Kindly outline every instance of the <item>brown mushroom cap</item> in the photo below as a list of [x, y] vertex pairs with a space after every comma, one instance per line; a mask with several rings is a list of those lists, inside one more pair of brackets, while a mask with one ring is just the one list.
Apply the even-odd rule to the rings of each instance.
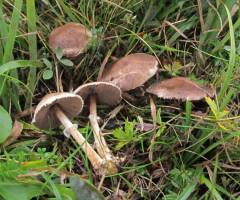
[[61, 124], [54, 114], [51, 109], [54, 105], [58, 105], [64, 113], [69, 119], [71, 119], [76, 116], [82, 111], [83, 105], [83, 101], [81, 97], [75, 94], [64, 92], [66, 93], [55, 93], [47, 94], [41, 101], [37, 106], [34, 115], [32, 122], [34, 124], [38, 127], [42, 129], [56, 128], [57, 127]]
[[105, 70], [101, 78], [101, 81], [111, 82], [117, 85], [121, 88], [122, 91], [126, 91], [134, 89], [142, 85], [156, 73], [158, 68], [158, 63], [157, 59], [153, 56], [143, 53], [134, 53], [136, 54], [131, 54], [124, 57], [120, 59], [114, 64], [112, 66]]
[[84, 100], [88, 98], [91, 95], [96, 95], [96, 99], [99, 104], [104, 104], [112, 106], [120, 102], [122, 98], [121, 95], [121, 89], [117, 86], [111, 83], [103, 82], [91, 82], [93, 83], [89, 83], [79, 86], [74, 92], [74, 93], [80, 95]]
[[201, 86], [186, 78], [182, 77], [175, 77], [177, 78], [173, 78], [156, 83], [149, 87], [147, 90], [148, 93], [151, 93], [161, 98], [168, 99], [178, 99], [185, 100], [187, 99], [191, 101], [198, 100], [200, 100], [207, 96], [213, 97], [214, 93], [213, 89], [210, 88], [205, 86]]
[[54, 52], [57, 48], [59, 48], [63, 49], [63, 55], [69, 58], [74, 58], [78, 56], [79, 54], [83, 53], [87, 46], [92, 36], [92, 33], [81, 24], [71, 22], [56, 28], [52, 31], [49, 37], [49, 45]]

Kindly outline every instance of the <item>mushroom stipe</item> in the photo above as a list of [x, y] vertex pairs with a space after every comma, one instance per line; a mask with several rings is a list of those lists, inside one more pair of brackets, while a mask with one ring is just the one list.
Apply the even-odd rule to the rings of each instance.
[[113, 167], [115, 162], [115, 167], [117, 170], [118, 159], [112, 155], [112, 153], [107, 144], [103, 136], [103, 134], [99, 126], [97, 119], [97, 102], [101, 104], [114, 105], [115, 105], [120, 102], [122, 98], [121, 96], [121, 92], [120, 88], [115, 85], [111, 83], [103, 82], [95, 82], [91, 83], [88, 83], [78, 87], [73, 93], [77, 94], [83, 98], [84, 100], [89, 99], [89, 120], [93, 129], [94, 136], [96, 148], [101, 157], [105, 159], [107, 163], [108, 162], [113, 164], [110, 165]]
[[83, 105], [83, 101], [81, 97], [75, 94], [69, 93], [52, 93], [47, 95], [46, 95], [38, 105], [35, 111], [32, 123], [33, 123], [40, 128], [58, 127], [61, 123], [65, 128], [65, 132], [73, 137], [77, 143], [81, 146], [82, 150], [85, 152], [93, 167], [99, 174], [103, 175], [112, 174], [117, 172], [117, 168], [111, 162], [107, 162], [99, 156], [78, 130], [72, 123], [70, 119], [77, 115], [81, 112]]
[[95, 152], [91, 146], [85, 139], [82, 135], [76, 128], [63, 112], [59, 106], [57, 105], [56, 105], [52, 107], [52, 110], [56, 116], [62, 124], [66, 129], [66, 132], [74, 138], [77, 143], [81, 146], [84, 152], [85, 152], [93, 167], [98, 171], [102, 168], [103, 162], [103, 161], [99, 155]]

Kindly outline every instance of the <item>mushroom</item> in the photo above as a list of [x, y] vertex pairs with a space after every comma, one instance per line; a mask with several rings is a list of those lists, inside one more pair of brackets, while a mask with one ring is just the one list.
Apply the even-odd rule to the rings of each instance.
[[136, 88], [142, 85], [143, 84], [154, 75], [155, 75], [158, 69], [158, 63], [157, 59], [153, 56], [143, 53], [135, 53], [126, 56], [120, 59], [115, 63], [103, 72], [103, 76], [99, 79], [102, 81], [110, 82], [120, 87], [122, 91], [128, 91]]
[[128, 91], [136, 88], [142, 85], [147, 81], [153, 76], [155, 75], [158, 69], [158, 63], [157, 59], [153, 56], [148, 54], [142, 53], [135, 53], [126, 56], [120, 59], [114, 64], [104, 71], [102, 76], [100, 77], [101, 81], [105, 81], [113, 83], [119, 86], [122, 91]]
[[112, 154], [104, 138], [103, 133], [102, 133], [97, 120], [98, 119], [97, 114], [97, 102], [100, 104], [104, 104], [112, 106], [115, 105], [120, 102], [122, 98], [121, 95], [121, 91], [119, 87], [111, 83], [103, 82], [91, 82], [93, 83], [89, 83], [79, 86], [73, 93], [77, 94], [83, 98], [84, 100], [89, 99], [89, 117], [90, 123], [93, 129], [95, 144], [96, 144], [96, 148], [100, 156], [105, 159], [108, 163], [109, 169], [112, 173], [116, 173], [117, 171], [117, 165], [116, 167], [117, 160]]
[[49, 42], [50, 48], [54, 51], [58, 48], [64, 49], [63, 50], [63, 55], [68, 58], [72, 58], [72, 59], [76, 58], [82, 53], [83, 53], [87, 46], [92, 36], [92, 33], [81, 24], [71, 22], [56, 28], [52, 31], [49, 37]]
[[155, 95], [161, 98], [168, 99], [175, 99], [186, 100], [195, 101], [200, 100], [207, 96], [212, 97], [214, 96], [214, 92], [212, 88], [205, 86], [201, 86], [186, 78], [182, 77], [176, 77], [170, 79], [159, 82], [152, 85], [146, 90], [147, 92]]
[[65, 128], [64, 132], [66, 136], [71, 135], [82, 148], [82, 149], [86, 154], [92, 165], [98, 173], [102, 174], [105, 173], [102, 169], [105, 164], [105, 162], [95, 151], [92, 147], [85, 139], [82, 135], [70, 120], [75, 116], [77, 116], [81, 111], [83, 107], [83, 101], [81, 97], [75, 94], [69, 93], [63, 92], [65, 93], [55, 93], [47, 94], [36, 107], [34, 115], [32, 122], [34, 124], [38, 127], [42, 129], [56, 128], [62, 124]]

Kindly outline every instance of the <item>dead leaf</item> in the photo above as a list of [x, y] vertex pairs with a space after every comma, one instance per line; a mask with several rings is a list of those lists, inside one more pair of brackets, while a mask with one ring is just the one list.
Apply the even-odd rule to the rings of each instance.
[[18, 118], [26, 117], [32, 115], [34, 113], [36, 106], [32, 106], [34, 107], [31, 107], [25, 110], [18, 113], [17, 113], [15, 117]]
[[15, 121], [13, 125], [13, 127], [11, 133], [11, 134], [3, 144], [3, 147], [5, 147], [11, 144], [15, 141], [17, 140], [17, 139], [20, 135], [23, 129], [23, 124], [20, 122], [16, 120]]
[[143, 123], [136, 124], [135, 129], [138, 131], [144, 132], [142, 131], [147, 132], [152, 130], [156, 127], [151, 123], [148, 123], [142, 122]]
[[155, 104], [154, 101], [150, 95], [150, 102], [151, 114], [153, 122], [154, 130], [156, 128], [157, 122], [157, 109]]

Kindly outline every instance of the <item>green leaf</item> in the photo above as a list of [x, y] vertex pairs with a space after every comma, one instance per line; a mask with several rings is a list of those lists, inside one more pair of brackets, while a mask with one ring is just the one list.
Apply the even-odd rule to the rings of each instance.
[[[41, 66], [41, 62], [37, 61], [19, 60], [14, 60], [16, 61], [11, 61], [6, 63], [2, 65], [0, 65], [0, 75], [13, 69], [22, 68], [29, 66], [32, 67], [39, 67]], [[6, 79], [7, 81], [7, 76], [5, 76], [2, 80], [0, 77], [0, 97], [2, 98], [4, 107], [7, 107], [7, 103], [5, 102], [9, 102], [8, 96], [6, 94], [10, 91], [6, 91], [5, 85]], [[20, 108], [20, 106], [18, 106], [18, 89], [13, 87], [13, 92], [11, 93], [12, 99], [17, 110], [21, 109]], [[16, 80], [18, 80], [17, 76], [15, 76], [11, 78], [13, 78]], [[17, 71], [13, 71], [15, 75], [17, 75]], [[18, 84], [15, 85], [18, 86]], [[31, 90], [30, 91], [31, 93]]]
[[163, 124], [158, 127], [155, 137], [156, 137], [156, 138], [161, 136], [164, 131], [165, 131], [166, 127], [165, 123], [161, 123]]
[[113, 131], [113, 135], [115, 138], [120, 140], [125, 139], [125, 132], [120, 128], [118, 128]]
[[43, 178], [47, 181], [48, 184], [49, 182], [49, 185], [51, 189], [51, 190], [56, 198], [58, 200], [63, 200], [62, 196], [61, 196], [60, 192], [55, 183], [50, 177], [44, 174], [42, 174]]
[[102, 200], [106, 199], [104, 197], [94, 186], [80, 178], [81, 177], [75, 176], [71, 176], [70, 179], [70, 185], [76, 196], [76, 199], [79, 200]]
[[44, 64], [45, 64], [48, 69], [52, 69], [52, 64], [48, 59], [44, 58], [42, 59]]
[[174, 61], [173, 63], [169, 64], [164, 64], [164, 68], [171, 72], [173, 74], [178, 74], [180, 70], [184, 68], [184, 67], [181, 63], [180, 61]]
[[12, 125], [12, 120], [8, 112], [1, 106], [0, 107], [0, 128], [1, 126], [0, 133], [0, 143], [3, 143], [8, 137], [11, 133]]
[[229, 114], [229, 111], [225, 110], [222, 111], [218, 113], [218, 118], [220, 119], [224, 117]]
[[43, 74], [43, 78], [44, 80], [48, 80], [52, 78], [53, 76], [53, 71], [49, 69], [48, 69], [44, 71]]
[[134, 129], [135, 123], [133, 122], [126, 121], [125, 124], [125, 131], [127, 138], [132, 138], [134, 134]]
[[5, 180], [0, 180], [0, 196], [7, 200], [12, 200], [16, 199], [26, 200], [32, 199], [34, 197], [38, 196], [42, 194], [42, 188], [40, 184], [32, 183], [27, 183], [17, 182], [16, 180], [4, 179]]
[[131, 122], [127, 121], [126, 120], [124, 130], [120, 128], [114, 130], [113, 132], [113, 136], [117, 139], [118, 143], [116, 146], [116, 149], [120, 149], [127, 144], [135, 139], [135, 133], [134, 129], [135, 125], [135, 122]]
[[62, 59], [63, 55], [63, 49], [58, 47], [59, 48], [56, 48], [55, 52], [56, 56], [59, 61]]
[[216, 103], [214, 102], [216, 101], [214, 101], [208, 97], [205, 98], [205, 99], [214, 115], [216, 119], [217, 120], [221, 119], [230, 113], [228, 112], [230, 111], [225, 110], [221, 111], [219, 111], [219, 109]]
[[30, 67], [41, 67], [42, 65], [42, 63], [41, 62], [37, 60], [33, 61], [27, 60], [14, 60], [16, 61], [11, 61], [4, 64], [0, 66], [0, 74], [4, 73], [10, 70], [19, 68]]
[[59, 60], [63, 65], [72, 67], [74, 65], [72, 61], [68, 59], [62, 59], [60, 60]]
[[[67, 187], [65, 186], [67, 185], [56, 184], [56, 187], [61, 195], [61, 197], [65, 200], [77, 200], [76, 197], [76, 196], [72, 189]], [[57, 200], [57, 198], [53, 198], [55, 199]]]
[[119, 150], [129, 143], [131, 141], [118, 141], [118, 142], [115, 148], [117, 149], [115, 150]]
[[205, 97], [205, 99], [211, 110], [215, 116], [216, 118], [218, 115], [218, 111], [219, 113], [217, 105], [215, 102], [216, 101], [214, 101], [210, 98], [209, 97]]

